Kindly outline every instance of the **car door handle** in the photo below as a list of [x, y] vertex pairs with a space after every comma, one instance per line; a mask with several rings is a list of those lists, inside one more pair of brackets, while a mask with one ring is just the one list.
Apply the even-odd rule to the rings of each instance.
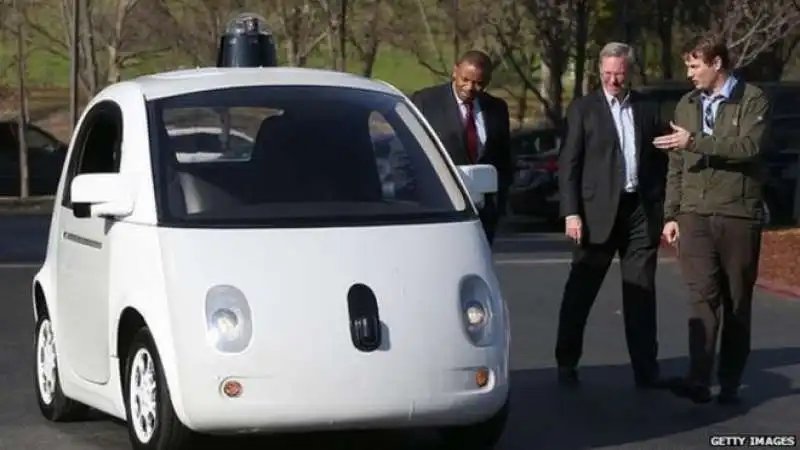
[[96, 249], [102, 249], [103, 245], [102, 242], [84, 237], [76, 234], [65, 231], [62, 234], [62, 238], [69, 241], [85, 246]]

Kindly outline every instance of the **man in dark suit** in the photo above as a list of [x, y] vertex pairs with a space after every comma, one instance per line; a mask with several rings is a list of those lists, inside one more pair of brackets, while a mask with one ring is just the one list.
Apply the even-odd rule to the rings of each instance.
[[484, 53], [473, 49], [463, 54], [454, 66], [451, 81], [423, 89], [414, 93], [410, 98], [434, 129], [455, 165], [493, 164], [498, 173], [498, 195], [488, 196], [480, 211], [480, 216], [489, 244], [493, 242], [498, 223], [505, 209], [506, 195], [513, 175], [510, 151], [510, 131], [508, 107], [505, 101], [484, 91], [491, 79], [492, 65], [490, 58]]
[[565, 136], [560, 154], [559, 175], [562, 215], [565, 219], [566, 235], [575, 243], [570, 273], [563, 292], [556, 350], [559, 382], [575, 386], [579, 381], [576, 367], [582, 354], [583, 336], [587, 318], [615, 254], [619, 253], [621, 262], [623, 315], [627, 342], [636, 385], [643, 388], [666, 387], [659, 376], [655, 289], [655, 274], [661, 234], [667, 160], [664, 153], [653, 148], [652, 139], [664, 130], [657, 107], [644, 96], [630, 89], [628, 80], [635, 63], [632, 48], [625, 44], [609, 43], [599, 53], [602, 88], [572, 102], [567, 111]]

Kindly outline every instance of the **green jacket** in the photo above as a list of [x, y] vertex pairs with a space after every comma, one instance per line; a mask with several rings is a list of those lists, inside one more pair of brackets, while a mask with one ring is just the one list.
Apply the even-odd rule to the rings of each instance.
[[666, 184], [665, 211], [665, 221], [674, 220], [678, 214], [692, 212], [701, 214], [740, 217], [761, 220], [763, 215], [762, 188], [766, 173], [762, 152], [765, 148], [769, 132], [769, 102], [763, 91], [757, 87], [740, 80], [736, 83], [728, 99], [722, 101], [718, 107], [713, 135], [703, 135], [702, 130], [702, 100], [698, 89], [683, 96], [675, 108], [674, 122], [692, 133], [692, 138], [686, 149], [669, 151], [669, 163]]

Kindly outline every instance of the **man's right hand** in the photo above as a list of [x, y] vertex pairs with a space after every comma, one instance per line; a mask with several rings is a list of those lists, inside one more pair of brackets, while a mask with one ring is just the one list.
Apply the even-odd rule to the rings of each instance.
[[565, 234], [576, 243], [579, 245], [582, 239], [582, 235], [583, 225], [580, 216], [576, 215], [571, 215], [566, 217], [565, 224], [566, 222], [565, 230]]
[[673, 245], [678, 241], [679, 237], [679, 227], [677, 221], [670, 221], [665, 224], [663, 228], [662, 235], [668, 244]]

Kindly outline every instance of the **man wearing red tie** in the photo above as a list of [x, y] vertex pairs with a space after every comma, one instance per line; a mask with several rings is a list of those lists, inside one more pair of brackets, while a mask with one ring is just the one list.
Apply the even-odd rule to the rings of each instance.
[[481, 220], [489, 243], [493, 242], [499, 220], [505, 209], [506, 196], [513, 174], [513, 167], [510, 152], [510, 131], [508, 105], [505, 101], [489, 94], [485, 90], [491, 78], [492, 62], [486, 53], [476, 50], [470, 50], [463, 54], [454, 66], [451, 81], [423, 89], [414, 93], [411, 99], [434, 129], [455, 165], [480, 164], [493, 164], [498, 172], [498, 192], [496, 196], [488, 196], [480, 211]]

